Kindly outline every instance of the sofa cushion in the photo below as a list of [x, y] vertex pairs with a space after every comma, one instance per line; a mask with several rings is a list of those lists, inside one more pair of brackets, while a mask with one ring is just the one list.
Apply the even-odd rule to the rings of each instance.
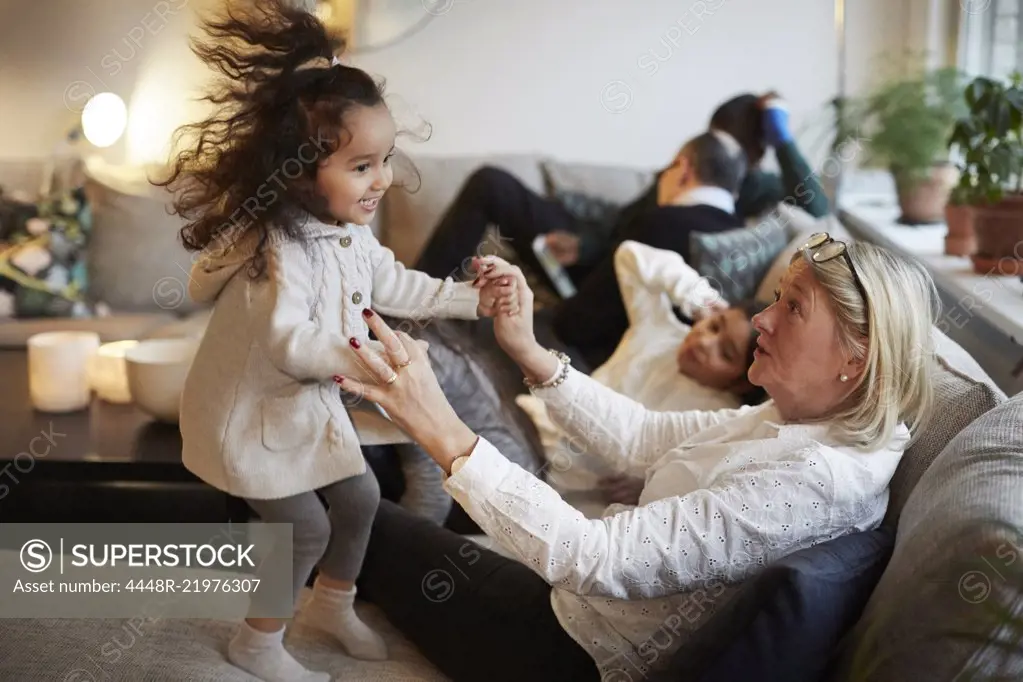
[[760, 222], [768, 221], [784, 224], [789, 243], [779, 252], [761, 280], [753, 299], [763, 307], [774, 301], [774, 293], [793, 256], [812, 234], [819, 232], [827, 232], [836, 239], [849, 242], [852, 238], [846, 229], [834, 215], [815, 218], [801, 209], [782, 203], [776, 209], [762, 218]]
[[574, 218], [582, 223], [609, 225], [616, 220], [623, 206], [598, 195], [576, 190], [555, 190], [552, 197], [561, 204]]
[[825, 671], [839, 641], [858, 619], [889, 559], [894, 542], [894, 535], [888, 530], [874, 530], [844, 536], [792, 554], [770, 565], [742, 586], [731, 600], [694, 634], [673, 657], [668, 669], [653, 676], [651, 682], [742, 682], [749, 680], [787, 682], [817, 682]]
[[701, 276], [706, 277], [728, 302], [737, 305], [752, 298], [777, 255], [786, 247], [787, 237], [784, 224], [768, 221], [751, 228], [747, 227], [715, 233], [694, 232], [690, 234], [690, 251], [693, 267]]
[[623, 205], [632, 201], [647, 189], [653, 181], [654, 173], [648, 170], [627, 168], [619, 166], [573, 163], [547, 159], [542, 162], [542, 168], [551, 194], [556, 195], [566, 192], [577, 192], [600, 197], [611, 204]]
[[378, 238], [395, 253], [397, 260], [409, 266], [413, 265], [448, 207], [472, 172], [485, 165], [501, 168], [513, 174], [526, 186], [540, 194], [545, 193], [538, 157], [530, 155], [508, 155], [441, 158], [424, 156], [410, 158], [412, 165], [402, 160], [395, 164], [395, 185], [386, 193], [381, 205]]
[[[949, 442], [920, 479], [901, 513], [894, 554], [848, 644], [832, 679], [882, 682], [910, 680], [1023, 679], [1023, 650], [1019, 646], [1023, 616], [1023, 414], [1023, 393], [983, 414]], [[998, 648], [984, 646], [1006, 632], [998, 628], [999, 608], [1015, 613], [1017, 625], [1011, 640], [1015, 655], [1006, 659]]]
[[884, 523], [892, 528], [900, 523], [900, 514], [921, 478], [935, 459], [958, 433], [980, 416], [1005, 400], [1005, 395], [984, 372], [968, 353], [935, 327], [932, 331], [936, 356], [936, 369], [932, 377], [935, 393], [934, 416], [903, 455], [890, 484], [889, 503]]
[[187, 296], [187, 284], [193, 257], [184, 248], [179, 239], [179, 232], [184, 223], [181, 218], [167, 213], [172, 196], [164, 189], [150, 185], [146, 175], [152, 169], [134, 169], [130, 174], [125, 172], [115, 173], [104, 167], [89, 165], [86, 188], [93, 210], [93, 234], [88, 256], [90, 288], [90, 295], [120, 312], [169, 312], [180, 315], [199, 309]]

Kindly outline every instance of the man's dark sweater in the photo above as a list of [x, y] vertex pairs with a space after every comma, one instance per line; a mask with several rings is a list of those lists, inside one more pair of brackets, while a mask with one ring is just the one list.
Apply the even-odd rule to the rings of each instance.
[[828, 203], [823, 190], [815, 175], [792, 142], [777, 147], [775, 153], [781, 172], [780, 176], [755, 169], [747, 174], [740, 188], [735, 215], [707, 205], [659, 207], [657, 203], [657, 178], [645, 193], [624, 208], [604, 234], [598, 231], [580, 235], [580, 264], [591, 268], [574, 296], [560, 303], [553, 312], [553, 329], [559, 340], [575, 349], [595, 369], [610, 357], [628, 327], [628, 321], [614, 269], [614, 251], [623, 240], [631, 240], [679, 253], [686, 261], [690, 261], [689, 238], [691, 232], [718, 232], [742, 227], [746, 217], [759, 215], [787, 198], [814, 216], [822, 216], [828, 212]]

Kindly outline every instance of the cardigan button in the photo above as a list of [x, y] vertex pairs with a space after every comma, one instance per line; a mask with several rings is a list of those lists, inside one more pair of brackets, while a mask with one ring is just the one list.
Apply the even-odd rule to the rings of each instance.
[[353, 304], [357, 305], [361, 303], [363, 299], [362, 295], [360, 292], [356, 292], [352, 295], [352, 299]]
[[350, 247], [352, 243], [352, 238], [349, 236], [344, 236], [340, 238], [340, 246], [344, 248]]

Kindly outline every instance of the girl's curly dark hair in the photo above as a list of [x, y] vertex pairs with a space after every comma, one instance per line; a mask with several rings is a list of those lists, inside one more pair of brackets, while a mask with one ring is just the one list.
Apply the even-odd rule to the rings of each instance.
[[363, 70], [331, 62], [344, 48], [344, 40], [331, 35], [314, 15], [287, 5], [284, 0], [261, 0], [244, 13], [229, 9], [222, 18], [210, 18], [202, 22], [207, 41], [192, 41], [192, 52], [222, 76], [203, 100], [213, 103], [216, 112], [204, 120], [182, 127], [176, 132], [177, 148], [185, 138], [194, 141], [174, 159], [169, 176], [153, 182], [174, 192], [173, 212], [188, 220], [179, 235], [189, 251], [202, 251], [235, 243], [242, 235], [254, 232], [259, 236], [249, 270], [251, 277], [261, 276], [266, 270], [266, 248], [272, 227], [292, 238], [300, 238], [300, 209], [330, 221], [326, 200], [318, 195], [315, 182], [319, 163], [335, 152], [341, 143], [345, 114], [354, 107], [384, 105], [382, 86]]

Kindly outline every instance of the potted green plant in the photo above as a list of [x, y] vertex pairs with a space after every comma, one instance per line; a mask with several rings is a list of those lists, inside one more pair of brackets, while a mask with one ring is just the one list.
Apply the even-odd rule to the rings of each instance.
[[958, 117], [965, 113], [962, 85], [963, 76], [956, 68], [947, 67], [922, 72], [913, 76], [889, 79], [864, 98], [855, 98], [846, 103], [845, 121], [840, 128], [841, 133], [854, 129], [864, 136], [868, 164], [888, 168], [894, 177], [902, 215], [900, 222], [908, 224], [942, 223], [949, 194], [958, 180], [958, 171], [948, 158], [948, 137]]
[[975, 234], [973, 229], [971, 199], [976, 191], [969, 183], [970, 178], [966, 175], [962, 174], [958, 183], [952, 190], [945, 208], [945, 221], [948, 229], [945, 239], [945, 251], [946, 255], [963, 256], [971, 256], [976, 250]]
[[971, 255], [976, 272], [985, 274], [994, 272], [1010, 275], [1023, 274], [1023, 84], [1023, 76], [1017, 72], [1007, 82], [979, 76], [966, 86], [964, 96], [969, 111], [956, 124], [949, 139], [950, 146], [958, 148], [961, 159], [958, 165], [961, 173], [959, 184], [965, 201], [969, 204], [976, 241], [976, 252]]

